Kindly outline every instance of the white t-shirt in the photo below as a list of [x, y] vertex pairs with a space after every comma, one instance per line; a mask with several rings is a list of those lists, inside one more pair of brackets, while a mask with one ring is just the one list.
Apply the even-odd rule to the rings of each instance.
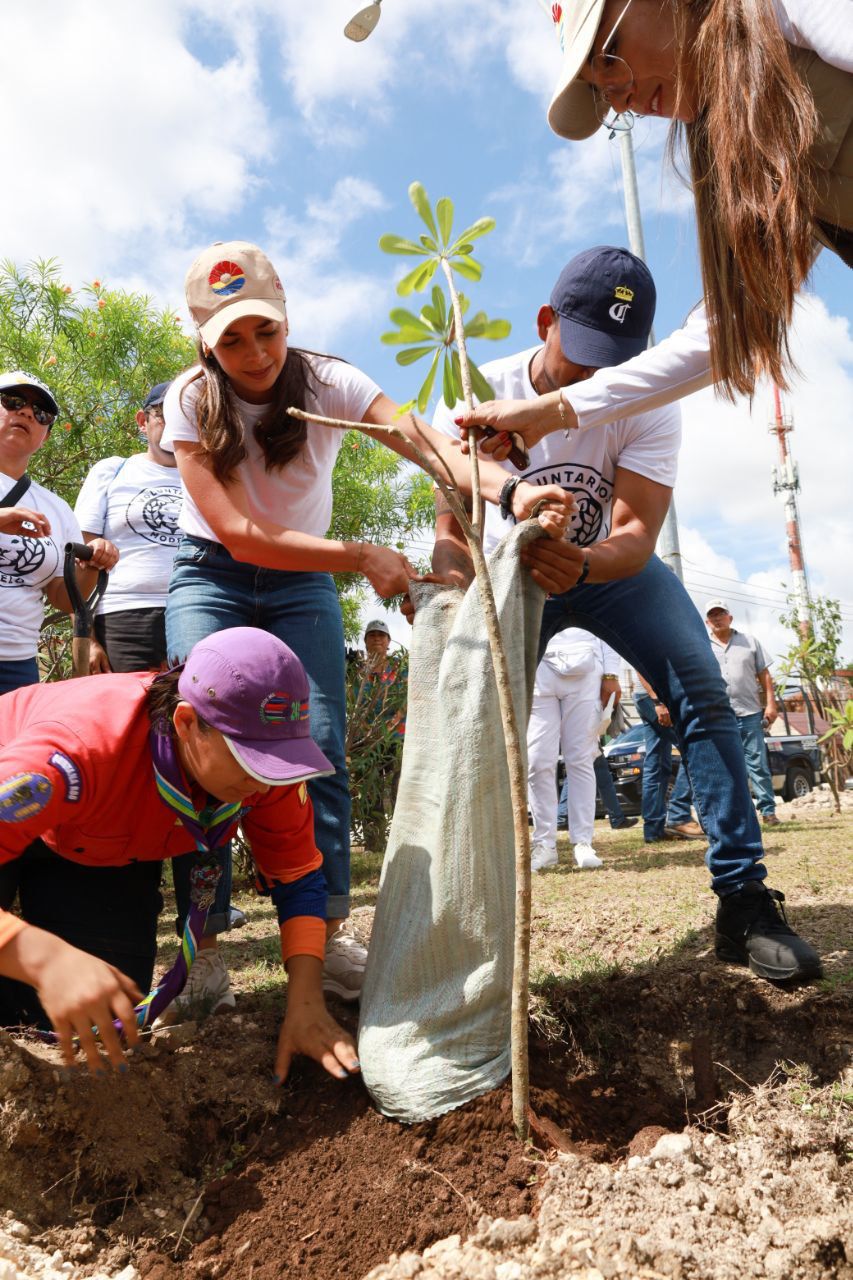
[[110, 574], [108, 587], [97, 611], [104, 614], [134, 609], [165, 608], [173, 561], [180, 538], [178, 523], [183, 497], [179, 473], [176, 468], [161, 465], [142, 453], [129, 458], [111, 457], [96, 463], [84, 481], [75, 505], [75, 513], [82, 530], [105, 537], [115, 544], [120, 554], [119, 562]]
[[[47, 539], [0, 533], [0, 661], [25, 661], [37, 653], [39, 630], [44, 618], [43, 590], [54, 578], [63, 578], [64, 545], [69, 541], [82, 542], [82, 534], [71, 508], [64, 500], [34, 481], [17, 504], [45, 514], [50, 522], [51, 534]], [[0, 494], [7, 494], [17, 481], [0, 472]]]
[[[577, 506], [568, 535], [577, 544], [585, 547], [610, 536], [612, 499], [616, 468], [622, 467], [668, 487], [674, 487], [681, 436], [680, 411], [674, 404], [658, 409], [618, 420], [600, 431], [582, 433], [571, 432], [568, 440], [562, 431], [550, 434], [530, 450], [530, 463], [522, 474], [527, 481], [544, 485], [557, 484], [574, 495]], [[530, 379], [530, 364], [539, 347], [483, 365], [482, 372], [494, 389], [496, 399], [535, 399], [538, 395]], [[491, 502], [485, 506], [484, 551], [489, 554], [510, 526]], [[460, 431], [442, 399], [437, 406], [433, 426], [446, 435], [458, 440]], [[501, 465], [511, 474], [519, 474], [508, 460]]]
[[[233, 396], [244, 425], [244, 439], [248, 455], [239, 465], [236, 472], [244, 485], [251, 515], [293, 530], [321, 537], [327, 534], [332, 514], [332, 473], [344, 434], [341, 430], [307, 422], [307, 439], [300, 454], [284, 467], [267, 472], [253, 429], [271, 406], [250, 404]], [[317, 381], [316, 394], [307, 406], [321, 415], [360, 423], [371, 403], [383, 392], [367, 375], [343, 361], [313, 355], [309, 359]], [[197, 441], [199, 436], [194, 406], [200, 392], [200, 381], [191, 382], [196, 367], [173, 381], [164, 402], [165, 428], [160, 446], [170, 450], [178, 440]], [[190, 495], [186, 493], [179, 526], [189, 535], [216, 541], [215, 535]]]

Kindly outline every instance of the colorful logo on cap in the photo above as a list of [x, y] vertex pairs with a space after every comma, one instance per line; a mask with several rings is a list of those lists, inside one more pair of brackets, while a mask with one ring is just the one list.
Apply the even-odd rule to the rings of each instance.
[[634, 291], [630, 288], [624, 285], [617, 285], [614, 291], [614, 295], [619, 301], [632, 302], [634, 298]]
[[264, 723], [269, 724], [292, 722], [303, 722], [309, 720], [309, 701], [296, 699], [287, 694], [276, 692], [267, 696], [261, 704], [260, 713], [261, 719]]
[[229, 297], [240, 291], [246, 283], [246, 277], [242, 268], [239, 264], [229, 261], [224, 261], [216, 264], [210, 273], [208, 279], [212, 290], [219, 297]]

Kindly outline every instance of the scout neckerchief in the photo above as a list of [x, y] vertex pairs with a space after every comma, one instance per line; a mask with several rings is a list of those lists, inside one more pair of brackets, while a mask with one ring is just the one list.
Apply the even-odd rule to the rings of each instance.
[[152, 728], [150, 738], [156, 787], [161, 800], [177, 814], [179, 820], [195, 839], [198, 856], [190, 874], [190, 908], [185, 922], [180, 949], [172, 966], [160, 982], [135, 1009], [139, 1027], [149, 1026], [182, 991], [194, 960], [221, 873], [217, 852], [226, 842], [241, 808], [240, 803], [212, 803], [199, 813], [185, 789], [186, 785], [173, 738]]

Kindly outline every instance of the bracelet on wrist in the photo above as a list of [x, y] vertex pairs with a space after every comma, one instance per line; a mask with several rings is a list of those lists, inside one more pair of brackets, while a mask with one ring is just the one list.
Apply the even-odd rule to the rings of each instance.
[[499, 507], [503, 518], [515, 521], [515, 517], [512, 508], [512, 502], [515, 491], [522, 478], [516, 475], [508, 478], [503, 485], [500, 491], [499, 498]]
[[601, 679], [608, 680], [619, 680], [619, 676], [614, 673], [604, 673]]
[[574, 586], [579, 586], [585, 582], [590, 572], [590, 558], [588, 554], [585, 554], [583, 560], [582, 570]]

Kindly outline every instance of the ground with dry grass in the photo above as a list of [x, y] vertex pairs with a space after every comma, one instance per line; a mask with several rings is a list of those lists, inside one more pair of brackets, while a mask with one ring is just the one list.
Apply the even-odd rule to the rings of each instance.
[[[529, 1277], [795, 1277], [805, 1280], [853, 1276], [853, 1123], [853, 875], [853, 812], [838, 817], [819, 803], [792, 813], [767, 838], [768, 883], [785, 892], [791, 921], [825, 956], [826, 977], [805, 989], [779, 990], [713, 958], [713, 900], [699, 844], [685, 842], [645, 847], [636, 830], [616, 833], [597, 823], [596, 846], [606, 865], [598, 872], [578, 872], [564, 847], [559, 867], [535, 877], [533, 920], [532, 1100], [539, 1127], [530, 1149], [514, 1146], [505, 1093], [498, 1092], [451, 1124], [405, 1130], [373, 1114], [357, 1081], [345, 1090], [306, 1065], [282, 1093], [268, 1079], [285, 991], [274, 914], [267, 901], [237, 892], [249, 923], [224, 941], [238, 1001], [236, 1013], [180, 1029], [134, 1055], [127, 1077], [96, 1082], [56, 1074], [53, 1050], [25, 1043], [0, 1045], [0, 1185], [10, 1217], [0, 1224], [0, 1280], [26, 1273], [45, 1279], [140, 1273], [151, 1280], [358, 1276], [392, 1278], [519, 1280]], [[355, 923], [368, 937], [380, 868], [379, 856], [357, 851], [353, 859]], [[170, 963], [176, 942], [167, 909], [161, 933], [161, 962]]]

